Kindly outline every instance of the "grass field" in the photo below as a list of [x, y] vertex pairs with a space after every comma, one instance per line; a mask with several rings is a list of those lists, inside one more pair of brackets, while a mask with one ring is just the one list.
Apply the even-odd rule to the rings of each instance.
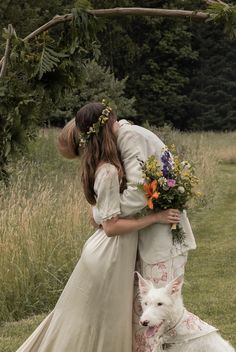
[[187, 283], [184, 292], [185, 302], [188, 308], [207, 321], [218, 327], [224, 336], [236, 346], [236, 284], [235, 276], [236, 268], [236, 233], [235, 229], [236, 223], [235, 213], [236, 195], [236, 165], [221, 165], [220, 170], [220, 176], [218, 180], [219, 190], [213, 207], [195, 214], [191, 219], [195, 232], [198, 246], [197, 250], [190, 254], [187, 268], [186, 279]]
[[[17, 162], [12, 163], [12, 179], [11, 186], [1, 194], [0, 215], [0, 245], [1, 249], [0, 266], [0, 318], [2, 322], [0, 329], [0, 352], [13, 352], [38, 324], [53, 306], [80, 255], [82, 245], [92, 230], [87, 222], [87, 210], [80, 186], [79, 165], [78, 161], [68, 162], [58, 157], [55, 146], [56, 131], [51, 132], [43, 132], [36, 143], [31, 144], [29, 154]], [[191, 210], [191, 220], [198, 243], [198, 249], [189, 255], [184, 292], [185, 303], [189, 309], [219, 328], [224, 336], [236, 346], [236, 322], [235, 318], [236, 308], [236, 285], [235, 276], [236, 266], [235, 213], [236, 191], [236, 133], [224, 134], [181, 134], [173, 132], [168, 135], [169, 142], [174, 142], [197, 166], [197, 170], [202, 180], [201, 186], [206, 194], [205, 208]], [[32, 317], [25, 320], [14, 321], [28, 316]]]

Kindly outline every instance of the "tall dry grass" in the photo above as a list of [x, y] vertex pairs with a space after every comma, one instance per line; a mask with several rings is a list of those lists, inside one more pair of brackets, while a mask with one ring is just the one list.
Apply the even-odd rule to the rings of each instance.
[[87, 221], [87, 207], [80, 187], [79, 162], [68, 162], [60, 158], [56, 150], [55, 142], [56, 138], [56, 131], [51, 131], [47, 134], [41, 134], [37, 142], [32, 144], [28, 156], [12, 164], [12, 177], [9, 187], [1, 188], [0, 213], [0, 281], [1, 285], [0, 296], [0, 316], [1, 320], [17, 319], [30, 314], [47, 310], [53, 305], [79, 257], [83, 243], [91, 231], [90, 227]]
[[[52, 308], [79, 258], [84, 241], [93, 232], [87, 220], [87, 206], [81, 190], [79, 170], [79, 160], [69, 161], [62, 159], [58, 154], [55, 143], [57, 134], [57, 130], [41, 131], [38, 140], [30, 144], [28, 153], [17, 161], [13, 161], [11, 167], [12, 176], [9, 187], [2, 187], [0, 191], [0, 248], [1, 252], [0, 261], [0, 320], [4, 321], [22, 318], [32, 314], [47, 311]], [[219, 156], [220, 144], [228, 140], [228, 135], [220, 135], [220, 140], [216, 135], [195, 133], [191, 134], [186, 134], [167, 129], [158, 132], [164, 139], [167, 144], [175, 143], [183, 157], [193, 161], [196, 166], [196, 171], [201, 180], [201, 189], [205, 194], [205, 200], [211, 202], [215, 193], [215, 181]]]
[[219, 159], [220, 163], [227, 164], [236, 164], [236, 132], [230, 132], [226, 133], [208, 133], [209, 137], [209, 141], [211, 144], [212, 148], [216, 151], [217, 155], [218, 160]]

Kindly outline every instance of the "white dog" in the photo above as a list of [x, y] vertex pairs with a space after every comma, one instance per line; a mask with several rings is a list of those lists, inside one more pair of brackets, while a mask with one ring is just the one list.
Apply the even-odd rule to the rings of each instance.
[[184, 307], [181, 294], [181, 290], [183, 283], [183, 276], [178, 277], [165, 287], [161, 288], [156, 288], [151, 281], [144, 280], [141, 275], [137, 273], [139, 277], [139, 285], [142, 309], [143, 313], [140, 319], [141, 325], [148, 327], [145, 333], [147, 338], [154, 338], [157, 342], [158, 347], [152, 352], [162, 351], [165, 350], [169, 352], [235, 352], [234, 348], [219, 335], [214, 327], [207, 324], [193, 314], [188, 312]]

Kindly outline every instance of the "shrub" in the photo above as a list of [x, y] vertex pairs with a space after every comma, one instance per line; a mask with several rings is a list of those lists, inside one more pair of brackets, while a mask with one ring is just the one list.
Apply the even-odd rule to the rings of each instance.
[[110, 68], [101, 67], [94, 59], [86, 64], [81, 84], [76, 88], [67, 92], [64, 99], [56, 111], [52, 113], [49, 120], [52, 125], [63, 126], [67, 120], [70, 120], [81, 106], [90, 101], [102, 101], [103, 98], [107, 99], [119, 114], [119, 118], [132, 117], [136, 113], [133, 107], [135, 101], [134, 97], [129, 99], [125, 97], [124, 92], [127, 78], [120, 80], [116, 79]]

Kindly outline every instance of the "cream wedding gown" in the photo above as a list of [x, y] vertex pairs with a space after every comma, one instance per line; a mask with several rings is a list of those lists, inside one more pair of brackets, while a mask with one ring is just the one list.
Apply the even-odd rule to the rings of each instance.
[[[81, 257], [63, 291], [54, 309], [16, 352], [132, 352], [132, 308], [134, 271], [137, 248], [137, 232], [114, 237], [107, 237], [103, 230], [99, 229], [88, 239], [83, 249]], [[113, 165], [105, 163], [97, 170], [94, 188], [97, 195], [97, 206], [101, 216], [105, 220], [120, 214], [119, 185], [117, 170]]]

